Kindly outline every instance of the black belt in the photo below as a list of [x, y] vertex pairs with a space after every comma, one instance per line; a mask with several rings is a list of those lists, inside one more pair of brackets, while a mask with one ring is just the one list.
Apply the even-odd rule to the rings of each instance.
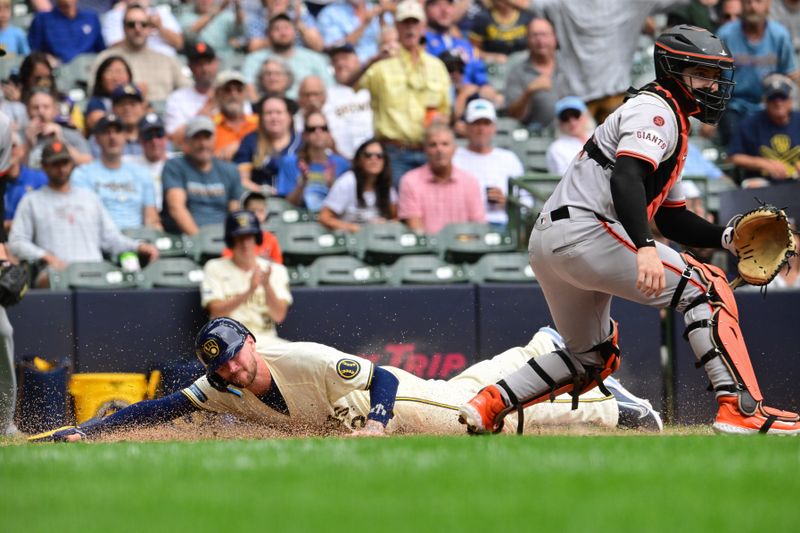
[[604, 154], [602, 152], [594, 141], [592, 136], [584, 145], [583, 149], [587, 156], [593, 160], [604, 169], [614, 169], [615, 162], [611, 160]]
[[[570, 218], [569, 206], [562, 206], [550, 212], [549, 215], [552, 222], [556, 221]], [[609, 223], [613, 223], [613, 221], [595, 212], [592, 212], [597, 219], [601, 221]]]

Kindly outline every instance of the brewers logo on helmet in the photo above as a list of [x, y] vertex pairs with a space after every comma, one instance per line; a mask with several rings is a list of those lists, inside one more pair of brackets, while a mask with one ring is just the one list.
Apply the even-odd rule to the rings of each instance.
[[253, 235], [257, 245], [261, 245], [263, 241], [263, 234], [256, 216], [253, 212], [246, 210], [241, 210], [229, 214], [226, 218], [225, 225], [225, 243], [228, 248], [232, 248], [234, 244], [234, 238], [238, 236], [247, 235]]
[[255, 338], [251, 332], [241, 323], [228, 317], [218, 317], [208, 322], [200, 331], [195, 340], [195, 351], [196, 355], [206, 369], [208, 375], [215, 373], [221, 366], [234, 357], [244, 346], [248, 336]]

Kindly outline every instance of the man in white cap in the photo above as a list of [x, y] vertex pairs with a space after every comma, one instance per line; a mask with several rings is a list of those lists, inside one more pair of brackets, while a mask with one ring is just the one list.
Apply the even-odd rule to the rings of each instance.
[[453, 162], [456, 167], [467, 170], [479, 180], [481, 187], [481, 192], [485, 205], [487, 222], [502, 230], [508, 225], [508, 216], [506, 210], [506, 194], [509, 178], [523, 176], [524, 168], [518, 157], [510, 150], [494, 147], [493, 142], [496, 132], [496, 113], [494, 105], [486, 99], [476, 99], [469, 102], [465, 111], [466, 135], [468, 142], [466, 147], [459, 146], [456, 151]]
[[441, 61], [426, 52], [421, 42], [425, 29], [425, 16], [423, 6], [415, 0], [404, 0], [398, 3], [394, 14], [399, 37], [400, 48], [394, 57], [384, 50], [366, 64], [357, 80], [356, 90], [367, 89], [371, 95], [371, 104], [374, 114], [374, 128], [376, 136], [383, 142], [391, 164], [394, 186], [398, 185], [403, 174], [426, 163], [423, 140], [426, 128], [434, 121], [449, 123], [451, 104], [451, 84], [449, 74]]
[[559, 176], [563, 175], [569, 165], [574, 158], [582, 149], [589, 137], [590, 121], [587, 107], [578, 96], [567, 96], [557, 101], [554, 107], [556, 119], [560, 133], [559, 137], [547, 148], [546, 159], [548, 172]]
[[184, 155], [167, 161], [164, 167], [162, 178], [164, 194], [164, 208], [162, 214], [163, 225], [167, 231], [192, 235], [197, 234], [201, 226], [223, 223], [227, 214], [239, 208], [239, 199], [243, 192], [241, 181], [237, 168], [231, 163], [217, 159], [213, 154], [215, 131], [215, 125], [209, 117], [199, 115], [190, 120], [186, 125], [185, 142], [186, 150]]

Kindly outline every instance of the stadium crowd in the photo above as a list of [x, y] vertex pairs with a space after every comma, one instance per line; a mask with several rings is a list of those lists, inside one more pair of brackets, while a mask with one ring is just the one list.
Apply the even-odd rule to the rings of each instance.
[[[707, 163], [695, 145], [698, 173], [745, 187], [789, 182], [800, 177], [800, 115], [796, 109], [800, 31], [800, 0], [457, 0], [318, 0], [312, 3], [291, 0], [30, 0], [26, 3], [0, 0], [1, 109], [14, 126], [12, 162], [4, 177], [5, 223], [12, 255], [41, 267], [63, 269], [71, 261], [115, 257], [120, 251], [138, 250], [143, 261], [156, 259], [159, 252], [122, 234], [141, 227], [192, 236], [208, 225], [220, 225], [256, 192], [263, 223], [269, 198], [278, 196], [333, 231], [356, 233], [368, 224], [399, 220], [416, 232], [433, 234], [453, 222], [481, 222], [505, 230], [508, 180], [536, 169], [560, 175], [597, 125], [623, 102], [639, 62], [649, 63], [650, 38], [667, 25], [690, 23], [719, 33], [735, 56], [737, 85], [725, 119], [717, 129], [695, 125], [694, 144], [716, 147], [724, 172]], [[273, 261], [282, 257], [275, 237], [264, 235], [263, 256]], [[525, 149], [525, 139], [540, 139], [542, 167]]]

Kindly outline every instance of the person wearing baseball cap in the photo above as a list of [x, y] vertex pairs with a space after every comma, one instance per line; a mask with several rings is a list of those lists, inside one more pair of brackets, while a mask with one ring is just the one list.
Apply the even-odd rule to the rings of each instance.
[[162, 222], [167, 231], [192, 235], [197, 234], [202, 226], [223, 223], [228, 213], [239, 208], [239, 199], [243, 191], [241, 180], [237, 167], [229, 162], [220, 160], [214, 156], [214, 140], [216, 128], [211, 118], [203, 115], [199, 115], [189, 120], [185, 130], [184, 155], [169, 160], [165, 163], [162, 175], [164, 195], [164, 208], [162, 212]]
[[98, 195], [89, 188], [74, 186], [71, 179], [75, 165], [69, 147], [59, 139], [47, 143], [42, 150], [42, 167], [48, 178], [47, 186], [26, 194], [19, 205], [9, 238], [10, 248], [13, 254], [21, 260], [40, 266], [41, 270], [35, 277], [35, 286], [48, 287], [47, 268], [62, 270], [73, 262], [103, 262], [103, 251], [115, 257], [124, 252], [134, 250], [154, 261], [158, 256], [158, 250], [151, 244], [138, 242], [123, 235], [114, 223]]
[[356, 89], [367, 89], [371, 96], [371, 104], [374, 114], [374, 124], [375, 134], [384, 144], [391, 163], [393, 181], [396, 187], [405, 173], [426, 163], [427, 159], [423, 150], [423, 140], [426, 128], [434, 122], [449, 123], [451, 111], [451, 84], [450, 77], [443, 63], [437, 58], [426, 52], [421, 42], [425, 27], [426, 18], [422, 5], [415, 0], [403, 0], [396, 6], [395, 19], [399, 37], [400, 48], [395, 56], [384, 58], [382, 54], [373, 59], [362, 72], [356, 75]]
[[[146, 113], [146, 102], [140, 88], [131, 83], [116, 87], [111, 93], [111, 112], [122, 124], [125, 137], [124, 155], [130, 156], [142, 154], [142, 148], [139, 142], [138, 127], [139, 122]], [[100, 149], [93, 136], [90, 140], [93, 155], [96, 159], [100, 154]]]
[[499, 230], [504, 230], [508, 223], [508, 216], [506, 210], [506, 193], [509, 179], [522, 176], [525, 170], [518, 157], [512, 151], [494, 146], [497, 117], [495, 106], [488, 100], [479, 98], [470, 101], [466, 108], [464, 119], [466, 123], [466, 135], [468, 142], [466, 147], [460, 146], [456, 149], [453, 161], [453, 165], [468, 172], [478, 180], [485, 207], [487, 222]]
[[779, 74], [772, 74], [763, 80], [764, 108], [748, 115], [743, 118], [738, 129], [734, 131], [728, 149], [728, 154], [732, 163], [744, 173], [743, 187], [759, 187], [777, 183], [792, 182], [800, 177], [800, 112], [794, 110], [793, 96], [796, 87], [789, 77]]
[[569, 165], [574, 158], [582, 149], [589, 136], [592, 122], [588, 113], [588, 109], [583, 100], [576, 96], [567, 96], [557, 101], [554, 106], [554, 111], [560, 134], [558, 138], [549, 146], [546, 152], [546, 162], [549, 173], [556, 175], [563, 175]]
[[276, 325], [282, 323], [293, 301], [290, 291], [288, 270], [283, 266], [257, 253], [264, 242], [260, 223], [253, 211], [241, 210], [228, 214], [225, 220], [225, 245], [231, 252], [230, 256], [212, 259], [205, 264], [203, 280], [201, 287], [201, 306], [205, 308], [211, 317], [228, 316], [243, 323], [262, 342], [283, 342], [278, 336]]
[[219, 68], [219, 62], [215, 50], [205, 42], [200, 41], [189, 44], [185, 51], [193, 81], [193, 86], [180, 88], [173, 91], [167, 99], [165, 109], [165, 121], [167, 134], [176, 145], [182, 146], [187, 122], [193, 117], [200, 115], [211, 117], [217, 112], [217, 103], [214, 97], [215, 83]]
[[214, 149], [216, 157], [225, 160], [231, 160], [238, 149], [243, 138], [257, 128], [259, 118], [252, 112], [247, 102], [245, 78], [237, 70], [226, 70], [218, 74], [215, 81], [214, 98], [218, 112], [212, 117], [216, 127], [216, 133]]

